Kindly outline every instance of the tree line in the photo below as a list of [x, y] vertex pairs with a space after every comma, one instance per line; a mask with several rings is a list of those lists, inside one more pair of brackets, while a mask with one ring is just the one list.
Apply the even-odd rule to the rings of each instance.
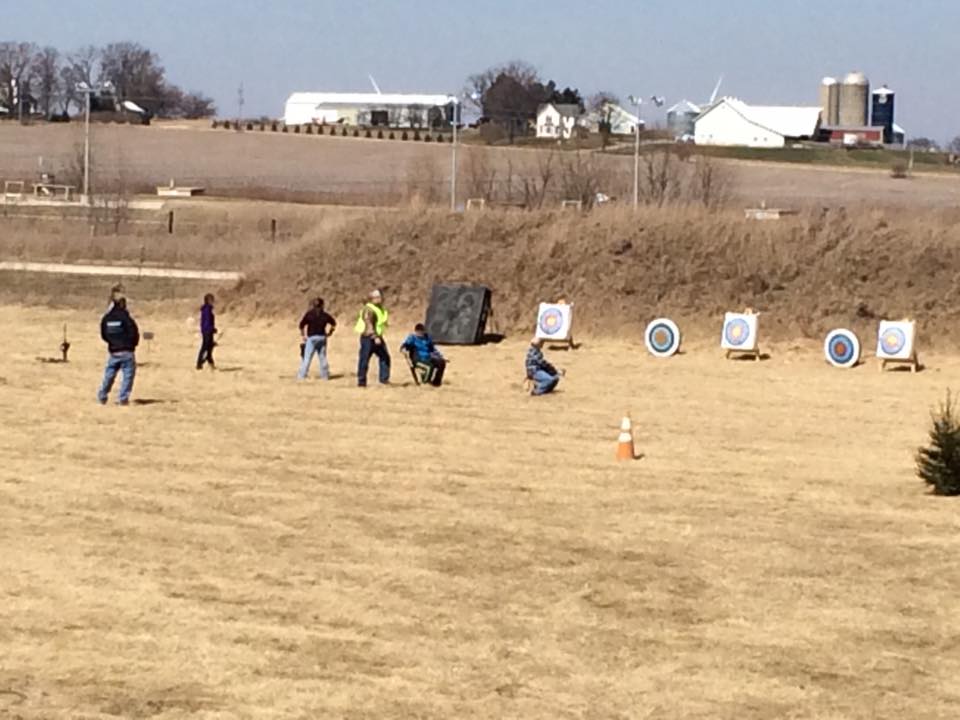
[[216, 110], [213, 100], [199, 92], [185, 91], [167, 80], [158, 54], [135, 42], [110, 43], [102, 47], [87, 46], [65, 53], [54, 47], [41, 47], [32, 42], [0, 41], [0, 113], [15, 117], [39, 114], [49, 119], [81, 111], [85, 104], [84, 94], [79, 88], [84, 84], [96, 91], [91, 96], [91, 110], [113, 111], [124, 101], [133, 102], [152, 116], [178, 118], [200, 118], [213, 116]]
[[535, 120], [539, 106], [548, 103], [574, 105], [582, 112], [585, 108], [586, 103], [578, 88], [565, 87], [561, 90], [559, 84], [553, 80], [544, 80], [533, 66], [521, 60], [514, 60], [487, 69], [468, 78], [464, 94], [481, 114], [481, 122], [497, 125], [511, 140], [517, 135], [526, 135], [531, 122]]

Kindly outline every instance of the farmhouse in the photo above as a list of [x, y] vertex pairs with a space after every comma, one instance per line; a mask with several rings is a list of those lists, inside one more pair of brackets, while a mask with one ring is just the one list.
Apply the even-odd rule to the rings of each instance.
[[638, 123], [642, 131], [645, 127], [645, 123], [636, 116], [615, 103], [606, 103], [602, 106], [584, 117], [583, 124], [592, 132], [599, 132], [604, 123], [609, 123], [610, 133], [614, 135], [631, 135], [635, 133]]
[[538, 108], [537, 117], [536, 134], [537, 138], [561, 139], [571, 139], [574, 135], [578, 120], [582, 113], [580, 106], [573, 104], [546, 103]]
[[285, 106], [284, 119], [285, 125], [322, 124], [341, 124], [367, 126], [412, 127], [430, 127], [437, 128], [450, 125], [453, 117], [454, 98], [448, 95], [432, 94], [296, 92], [289, 96]]
[[816, 139], [820, 125], [821, 107], [771, 106], [751, 106], [735, 98], [723, 98], [696, 118], [694, 125], [694, 141], [699, 145], [743, 146], [762, 148], [773, 148], [784, 147], [788, 141]]

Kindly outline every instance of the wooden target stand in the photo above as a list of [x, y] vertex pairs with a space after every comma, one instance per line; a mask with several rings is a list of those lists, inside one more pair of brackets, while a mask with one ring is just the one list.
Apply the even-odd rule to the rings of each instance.
[[897, 366], [908, 366], [912, 374], [918, 372], [920, 364], [916, 350], [914, 350], [909, 358], [900, 360], [896, 359], [882, 359], [879, 368], [879, 372], [884, 372], [888, 365]]

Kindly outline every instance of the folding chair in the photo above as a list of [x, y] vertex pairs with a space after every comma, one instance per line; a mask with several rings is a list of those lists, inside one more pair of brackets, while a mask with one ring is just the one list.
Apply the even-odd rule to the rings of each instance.
[[404, 357], [417, 386], [428, 384], [432, 378], [433, 368], [431, 364], [414, 360], [411, 353], [401, 349], [401, 353]]

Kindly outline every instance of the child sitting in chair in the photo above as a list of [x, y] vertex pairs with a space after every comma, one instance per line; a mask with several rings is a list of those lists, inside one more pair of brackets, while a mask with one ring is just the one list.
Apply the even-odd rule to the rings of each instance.
[[425, 381], [436, 387], [441, 387], [446, 364], [446, 359], [436, 348], [432, 339], [421, 322], [415, 325], [414, 332], [407, 337], [401, 346], [401, 351], [406, 352], [413, 364], [420, 364], [430, 367]]

